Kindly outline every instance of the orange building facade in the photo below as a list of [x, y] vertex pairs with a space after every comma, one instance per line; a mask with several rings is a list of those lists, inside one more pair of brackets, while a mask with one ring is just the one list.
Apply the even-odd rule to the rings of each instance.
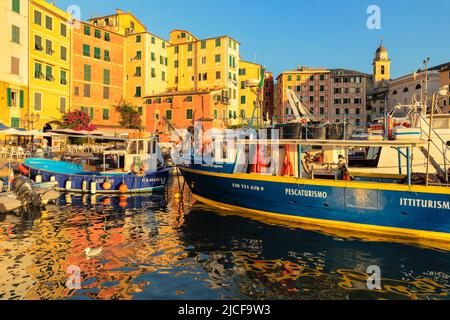
[[120, 118], [114, 107], [124, 98], [124, 82], [125, 78], [124, 73], [124, 37], [117, 33], [89, 24], [79, 22], [73, 30], [72, 77], [72, 111], [79, 110], [86, 112], [90, 115], [92, 124], [96, 125], [99, 129], [113, 133], [115, 131], [122, 131], [119, 124]]
[[330, 103], [329, 99], [330, 85], [330, 70], [326, 69], [300, 67], [295, 70], [283, 72], [277, 77], [277, 110], [276, 114], [278, 123], [286, 122], [293, 119], [294, 115], [293, 111], [289, 104], [288, 98], [286, 92], [287, 89], [294, 91], [301, 101], [304, 103], [305, 107], [309, 109], [310, 113], [324, 119], [328, 119]]
[[198, 121], [201, 121], [203, 129], [206, 130], [213, 128], [224, 128], [225, 126], [223, 119], [227, 111], [228, 106], [226, 102], [222, 101], [222, 90], [214, 91], [204, 90], [193, 92], [171, 92], [145, 97], [146, 123], [146, 128], [159, 136], [161, 142], [169, 142], [171, 139], [171, 127], [178, 129], [187, 128], [193, 125]]

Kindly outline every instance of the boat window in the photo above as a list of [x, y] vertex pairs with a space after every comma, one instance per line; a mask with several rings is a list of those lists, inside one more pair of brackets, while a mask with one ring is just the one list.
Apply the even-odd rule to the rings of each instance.
[[149, 154], [153, 154], [156, 153], [156, 141], [154, 140], [152, 141], [148, 141], [148, 152]]
[[129, 147], [129, 149], [128, 153], [130, 154], [134, 154], [133, 155], [137, 154], [137, 141], [131, 141]]
[[448, 145], [450, 148], [450, 141], [447, 141], [446, 145], [447, 143], [447, 147]]
[[140, 140], [139, 142], [138, 140], [138, 146], [139, 154], [141, 154], [141, 155], [145, 153], [144, 145], [144, 141]]

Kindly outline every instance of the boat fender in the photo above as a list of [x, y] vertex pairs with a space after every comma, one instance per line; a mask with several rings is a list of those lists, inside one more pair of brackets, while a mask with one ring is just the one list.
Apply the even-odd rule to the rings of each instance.
[[119, 188], [119, 192], [123, 194], [128, 192], [128, 188], [123, 179], [121, 186], [120, 184]]
[[103, 186], [102, 184], [104, 190], [110, 190], [111, 188], [111, 182], [107, 179], [106, 179], [103, 184]]
[[35, 182], [38, 183], [42, 183], [42, 175], [40, 173], [40, 171], [39, 171], [35, 178]]
[[70, 176], [66, 182], [65, 187], [66, 190], [71, 190], [72, 188], [72, 182]]
[[86, 192], [87, 190], [87, 181], [84, 179], [83, 178], [82, 185], [82, 192]]
[[91, 194], [94, 194], [92, 195], [96, 194], [97, 190], [97, 185], [95, 180], [95, 176], [94, 175], [93, 179], [90, 184], [90, 188]]
[[22, 174], [27, 175], [31, 172], [26, 168], [26, 167], [21, 164], [19, 166], [19, 170]]
[[53, 174], [50, 178], [50, 182], [55, 182], [56, 180], [56, 178]]

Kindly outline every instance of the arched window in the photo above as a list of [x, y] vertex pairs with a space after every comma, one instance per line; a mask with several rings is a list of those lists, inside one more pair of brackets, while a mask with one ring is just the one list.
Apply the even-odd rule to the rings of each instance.
[[385, 73], [385, 66], [381, 66], [381, 74], [384, 75]]
[[397, 93], [397, 90], [394, 90], [392, 94], [395, 95], [397, 95], [398, 91]]
[[422, 89], [422, 86], [419, 84], [416, 85], [416, 90], [418, 90]]
[[405, 93], [409, 92], [409, 90], [406, 86], [403, 90], [404, 94]]

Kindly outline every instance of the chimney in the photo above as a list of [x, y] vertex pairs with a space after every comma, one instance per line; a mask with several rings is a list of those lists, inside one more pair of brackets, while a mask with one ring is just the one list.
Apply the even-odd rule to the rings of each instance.
[[124, 12], [122, 10], [117, 8], [116, 11], [117, 14], [120, 14]]

